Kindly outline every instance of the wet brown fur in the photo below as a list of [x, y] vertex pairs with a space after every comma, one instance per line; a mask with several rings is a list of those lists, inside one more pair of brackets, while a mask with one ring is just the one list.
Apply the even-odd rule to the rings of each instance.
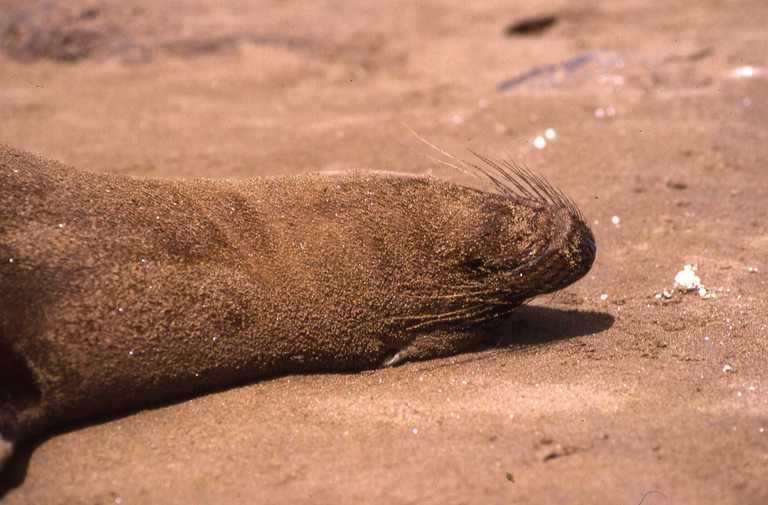
[[8, 148], [0, 148], [0, 464], [11, 452], [11, 444], [56, 425], [106, 413], [129, 410], [236, 383], [276, 374], [353, 370], [453, 354], [469, 348], [484, 337], [484, 325], [506, 315], [530, 297], [560, 289], [586, 274], [594, 259], [594, 241], [578, 210], [564, 195], [525, 169], [479, 157], [476, 163], [463, 166], [495, 184], [496, 192], [485, 192], [430, 178], [358, 173], [332, 176], [310, 175], [240, 181], [142, 179], [82, 172]]

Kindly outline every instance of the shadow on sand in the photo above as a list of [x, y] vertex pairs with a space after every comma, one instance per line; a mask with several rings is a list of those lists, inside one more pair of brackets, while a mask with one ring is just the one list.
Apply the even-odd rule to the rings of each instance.
[[[485, 346], [477, 350], [481, 353], [471, 353], [458, 358], [429, 363], [426, 368], [433, 369], [453, 366], [465, 362], [489, 359], [496, 356], [495, 350], [511, 350], [543, 345], [561, 340], [599, 333], [611, 327], [614, 322], [614, 317], [608, 313], [573, 310], [567, 310], [527, 305], [519, 308], [511, 316], [489, 331], [489, 337]], [[16, 449], [16, 453], [0, 473], [0, 501], [9, 492], [24, 482], [31, 457], [36, 448], [52, 436], [131, 414], [124, 413], [70, 425], [27, 442]], [[423, 367], [427, 362], [421, 362]]]
[[615, 320], [614, 315], [604, 312], [569, 310], [530, 305], [524, 305], [516, 310], [512, 315], [492, 331], [493, 336], [498, 339], [496, 343], [500, 347], [537, 345], [569, 338], [591, 335], [607, 330], [612, 326]]
[[569, 310], [530, 305], [524, 305], [515, 310], [512, 315], [488, 331], [488, 338], [474, 352], [428, 364], [422, 363], [423, 370], [431, 370], [495, 358], [499, 352], [507, 352], [545, 345], [566, 339], [597, 334], [610, 328], [615, 320], [614, 316], [604, 312]]

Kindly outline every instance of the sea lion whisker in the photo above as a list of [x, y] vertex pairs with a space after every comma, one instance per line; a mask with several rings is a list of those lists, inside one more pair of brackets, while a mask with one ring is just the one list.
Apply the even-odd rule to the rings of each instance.
[[465, 299], [469, 300], [473, 297], [477, 297], [486, 294], [495, 294], [491, 291], [486, 291], [484, 292], [462, 292], [452, 293], [440, 295], [409, 295], [409, 298], [421, 300], [444, 300]]
[[503, 160], [502, 162], [510, 171], [519, 175], [530, 185], [533, 180], [534, 186], [546, 194], [548, 200], [556, 207], [563, 207], [564, 205], [561, 195], [546, 179], [530, 170], [527, 166], [507, 160]]
[[471, 149], [468, 151], [501, 175], [507, 184], [477, 164], [461, 159], [439, 147], [418, 134], [414, 129], [404, 124], [416, 138], [429, 147], [444, 156], [456, 162], [452, 163], [429, 156], [430, 160], [452, 168], [464, 174], [480, 179], [487, 179], [504, 195], [514, 198], [521, 198], [550, 204], [555, 207], [567, 209], [570, 214], [584, 222], [584, 216], [581, 210], [573, 200], [563, 191], [554, 186], [545, 178], [535, 173], [526, 166], [504, 159], [498, 162]]
[[491, 181], [493, 184], [503, 195], [510, 196], [508, 187], [496, 177], [480, 166], [471, 162], [463, 160], [459, 160], [463, 166], [470, 170], [472, 176], [479, 179], [487, 182], [486, 179]]
[[[497, 163], [491, 159], [470, 150], [471, 153], [496, 171], [506, 180], [508, 184], [503, 184], [506, 189], [506, 194], [511, 197], [521, 198], [542, 203], [547, 200], [537, 191], [533, 191], [524, 185], [516, 178]], [[510, 187], [510, 183], [514, 188]]]
[[421, 136], [413, 129], [405, 125], [418, 140], [442, 155], [456, 162], [452, 163], [430, 156], [427, 157], [432, 161], [454, 169], [464, 174], [481, 180], [488, 179], [504, 194], [508, 196], [515, 196], [510, 192], [508, 187], [487, 171], [477, 165], [459, 158], [438, 147]]
[[[480, 315], [500, 308], [501, 307], [515, 307], [519, 305], [519, 302], [515, 300], [514, 301], [502, 298], [483, 298], [473, 305], [466, 307], [465, 313], [464, 317], [451, 317], [444, 320], [455, 320], [460, 319], [464, 322], [475, 320]], [[506, 290], [500, 290], [493, 294], [506, 294]], [[442, 322], [442, 319], [433, 321], [434, 322]]]
[[[510, 198], [519, 198], [520, 196], [511, 191], [509, 187], [502, 181], [492, 174], [478, 165], [470, 162], [465, 163], [479, 172], [492, 182], [501, 193], [503, 195]], [[533, 199], [533, 195], [531, 195], [527, 198]]]
[[470, 149], [470, 151], [473, 155], [495, 170], [506, 180], [511, 183], [521, 192], [530, 199], [540, 201], [546, 199], [537, 191], [535, 187], [529, 184], [528, 183], [526, 188], [521, 182], [526, 182], [524, 178], [514, 171], [507, 170], [496, 161], [486, 156], [480, 154]]
[[518, 305], [514, 305], [504, 310], [493, 313], [489, 316], [485, 317], [479, 317], [472, 319], [466, 320], [467, 323], [480, 323], [502, 318], [507, 316], [517, 309]]
[[552, 195], [553, 203], [561, 208], [565, 208], [570, 210], [572, 214], [576, 206], [565, 193], [560, 190], [553, 185], [544, 177], [533, 172], [523, 164], [523, 168], [530, 176], [535, 178], [542, 187], [547, 189], [550, 194]]
[[498, 173], [509, 183], [507, 184], [477, 164], [458, 158], [425, 139], [409, 126], [405, 125], [417, 139], [432, 149], [457, 163], [451, 163], [432, 156], [427, 157], [432, 161], [454, 169], [466, 175], [472, 176], [480, 179], [484, 178], [488, 180], [504, 195], [515, 198], [523, 198], [543, 203], [547, 202], [557, 207], [568, 207], [575, 215], [580, 215], [578, 208], [564, 193], [553, 186], [545, 179], [537, 175], [527, 168], [505, 160], [498, 162], [469, 148], [469, 152]]
[[529, 271], [531, 266], [553, 255], [557, 251], [550, 243], [544, 251], [532, 258], [522, 263], [513, 269], [498, 273], [504, 278], [506, 279], [506, 285], [515, 284], [517, 280], [526, 278], [522, 273]]
[[480, 177], [470, 171], [462, 169], [461, 165], [466, 165], [466, 162], [439, 147], [420, 135], [412, 128], [404, 123], [403, 124], [416, 138], [429, 147], [444, 156], [456, 162], [460, 166], [453, 165], [437, 159], [435, 158], [429, 157], [431, 160], [458, 170], [463, 173], [479, 179], [482, 179]]
[[524, 168], [525, 167], [509, 163], [508, 166], [512, 167], [512, 170], [503, 171], [512, 178], [516, 178], [529, 187], [540, 199], [541, 203], [549, 203], [556, 206], [556, 202], [554, 202], [546, 190], [546, 186], [540, 183], [541, 179], [534, 174]]
[[437, 314], [430, 314], [410, 316], [397, 316], [389, 319], [388, 322], [403, 321], [422, 321], [405, 328], [408, 330], [420, 329], [431, 325], [445, 323], [455, 321], [464, 321], [468, 318], [474, 318], [478, 313], [494, 308], [498, 304], [488, 304], [483, 301], [482, 302], [463, 307], [457, 310], [453, 310]]
[[406, 328], [406, 330], [410, 331], [422, 329], [431, 326], [440, 324], [460, 321], [462, 323], [468, 320], [474, 320], [479, 313], [486, 310], [490, 310], [490, 308], [472, 312], [468, 310], [465, 314], [442, 318], [438, 318], [415, 324]]
[[581, 210], [572, 198], [562, 190], [552, 185], [553, 190], [557, 192], [561, 197], [564, 203], [564, 207], [568, 209], [572, 215], [577, 216], [580, 220], [584, 221], [584, 216]]
[[488, 290], [469, 292], [461, 292], [443, 295], [431, 295], [424, 298], [431, 299], [442, 299], [446, 300], [462, 298], [475, 297], [486, 295], [494, 295], [498, 294], [504, 290], [500, 289], [496, 289], [494, 290]]
[[432, 286], [436, 289], [443, 291], [459, 290], [464, 289], [477, 289], [486, 285], [485, 283], [479, 282], [472, 282], [467, 284], [454, 284], [450, 285], [436, 284]]
[[502, 160], [501, 162], [509, 176], [515, 178], [524, 183], [541, 196], [543, 201], [549, 202], [553, 207], [567, 209], [569, 213], [583, 220], [583, 215], [578, 207], [572, 199], [562, 191], [549, 182], [546, 178], [534, 172], [525, 165], [507, 160]]
[[[529, 198], [533, 198], [535, 196], [526, 189], [522, 187], [517, 187], [517, 194], [515, 191], [502, 181], [500, 183], [503, 187], [506, 194], [510, 196], [521, 196]], [[469, 152], [498, 173], [505, 179], [509, 179], [506, 175], [493, 161], [485, 157], [470, 149]], [[487, 177], [497, 180], [496, 176], [491, 175], [489, 171], [486, 170], [479, 165], [471, 162], [466, 162], [468, 163]]]
[[458, 309], [436, 314], [425, 314], [410, 316], [395, 316], [388, 319], [391, 321], [406, 321], [425, 320], [449, 317], [456, 315], [461, 315], [465, 314], [475, 308], [475, 306], [469, 306]]
[[[504, 303], [495, 304], [484, 308], [474, 313], [471, 317], [464, 320], [465, 323], [474, 323], [485, 322], [502, 317], [510, 313], [518, 307], [519, 303], [503, 302]], [[490, 316], [486, 316], [487, 313], [490, 313]]]
[[434, 162], [454, 169], [468, 176], [477, 178], [477, 175], [467, 170], [463, 166], [456, 164], [451, 163], [432, 156], [426, 156], [429, 160]]
[[572, 198], [563, 191], [555, 186], [544, 177], [537, 174], [524, 165], [519, 165], [510, 161], [504, 160], [504, 164], [510, 168], [524, 171], [530, 177], [536, 180], [541, 187], [546, 189], [551, 196], [553, 203], [557, 206], [568, 210], [570, 214], [578, 218], [579, 220], [584, 221], [584, 216], [581, 210]]

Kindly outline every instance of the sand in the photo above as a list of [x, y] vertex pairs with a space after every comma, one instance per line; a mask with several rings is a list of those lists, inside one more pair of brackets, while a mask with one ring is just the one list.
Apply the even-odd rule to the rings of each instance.
[[[468, 149], [522, 161], [568, 192], [587, 215], [598, 242], [598, 259], [590, 275], [566, 291], [520, 310], [498, 333], [498, 347], [456, 357], [366, 373], [290, 376], [240, 387], [119, 418], [75, 426], [28, 447], [0, 479], [2, 503], [596, 503], [756, 503], [768, 502], [768, 319], [765, 315], [768, 281], [768, 179], [764, 173], [768, 150], [768, 81], [761, 71], [768, 48], [764, 2], [698, 2], [683, 6], [658, 2], [553, 4], [369, 2], [361, 5], [179, 1], [164, 3], [66, 2], [73, 13], [54, 12], [47, 22], [9, 20], [9, 8], [33, 3], [1, 0], [0, 7], [3, 53], [0, 57], [0, 142], [91, 171], [149, 176], [234, 178], [356, 168], [430, 174], [463, 183], [466, 177], [428, 159], [433, 153], [410, 134], [404, 123], [447, 150], [462, 155]], [[694, 264], [709, 294], [662, 295], [684, 264]], [[509, 23], [551, 13], [558, 20], [542, 33], [506, 36]], [[571, 62], [548, 80], [546, 65]], [[30, 38], [41, 26], [62, 29]]]

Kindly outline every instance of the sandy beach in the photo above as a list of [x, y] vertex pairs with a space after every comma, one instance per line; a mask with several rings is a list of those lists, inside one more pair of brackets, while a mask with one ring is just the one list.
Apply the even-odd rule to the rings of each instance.
[[[489, 339], [494, 345], [454, 357], [359, 373], [287, 376], [232, 388], [122, 416], [70, 426], [24, 447], [0, 476], [0, 501], [4, 504], [252, 504], [311, 503], [472, 504], [477, 503], [768, 504], [768, 122], [768, 4], [759, 1], [619, 2], [334, 2], [172, 0], [155, 2], [0, 0], [0, 143], [92, 172], [163, 178], [242, 178], [343, 170], [379, 170], [430, 175], [467, 185], [467, 176], [433, 160], [434, 151], [414, 137], [410, 129], [459, 158], [471, 157], [468, 150], [521, 162], [562, 189], [580, 206], [597, 239], [598, 258], [588, 276], [560, 293], [541, 297], [512, 315]], [[703, 289], [675, 290], [675, 275], [692, 264]]]

